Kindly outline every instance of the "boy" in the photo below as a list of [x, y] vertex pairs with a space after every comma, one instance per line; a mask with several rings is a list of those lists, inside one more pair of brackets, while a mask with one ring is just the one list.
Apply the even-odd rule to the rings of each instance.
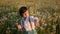
[[37, 34], [36, 30], [35, 29], [36, 26], [39, 26], [39, 22], [38, 24], [39, 21], [37, 17], [31, 16], [30, 17], [28, 9], [24, 6], [20, 8], [19, 11], [21, 18], [22, 16], [21, 23], [22, 24], [18, 25], [18, 29], [22, 30], [21, 29], [24, 31], [26, 32], [23, 34]]

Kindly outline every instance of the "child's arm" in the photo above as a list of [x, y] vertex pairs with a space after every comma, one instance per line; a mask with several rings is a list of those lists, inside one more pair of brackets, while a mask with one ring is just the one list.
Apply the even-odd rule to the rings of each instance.
[[38, 27], [39, 27], [39, 19], [37, 17], [33, 20], [35, 21], [35, 26]]
[[19, 23], [17, 26], [19, 31], [20, 29], [21, 31], [22, 27]]
[[31, 16], [30, 15], [30, 20], [34, 22], [36, 27], [39, 27], [39, 19], [37, 17]]

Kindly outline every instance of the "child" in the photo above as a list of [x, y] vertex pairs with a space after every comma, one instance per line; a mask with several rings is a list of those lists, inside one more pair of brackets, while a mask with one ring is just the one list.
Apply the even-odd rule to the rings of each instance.
[[27, 7], [24, 6], [20, 8], [19, 11], [21, 18], [22, 16], [21, 23], [22, 24], [18, 25], [18, 29], [23, 29], [21, 30], [26, 31], [24, 34], [37, 34], [36, 30], [35, 29], [36, 26], [39, 26], [39, 22], [38, 24], [39, 21], [37, 17], [31, 16], [30, 17], [29, 12], [27, 8]]

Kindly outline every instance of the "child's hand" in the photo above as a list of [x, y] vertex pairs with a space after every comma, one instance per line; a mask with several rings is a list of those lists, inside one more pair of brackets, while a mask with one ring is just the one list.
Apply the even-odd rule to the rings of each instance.
[[37, 18], [35, 21], [35, 26], [38, 27], [39, 27], [39, 20]]
[[18, 26], [18, 30], [21, 30], [22, 28], [22, 26], [20, 25], [16, 25]]

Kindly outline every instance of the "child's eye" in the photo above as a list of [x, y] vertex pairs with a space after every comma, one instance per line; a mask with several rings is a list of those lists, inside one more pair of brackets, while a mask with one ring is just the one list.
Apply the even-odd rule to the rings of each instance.
[[25, 13], [24, 15], [26, 15]]

